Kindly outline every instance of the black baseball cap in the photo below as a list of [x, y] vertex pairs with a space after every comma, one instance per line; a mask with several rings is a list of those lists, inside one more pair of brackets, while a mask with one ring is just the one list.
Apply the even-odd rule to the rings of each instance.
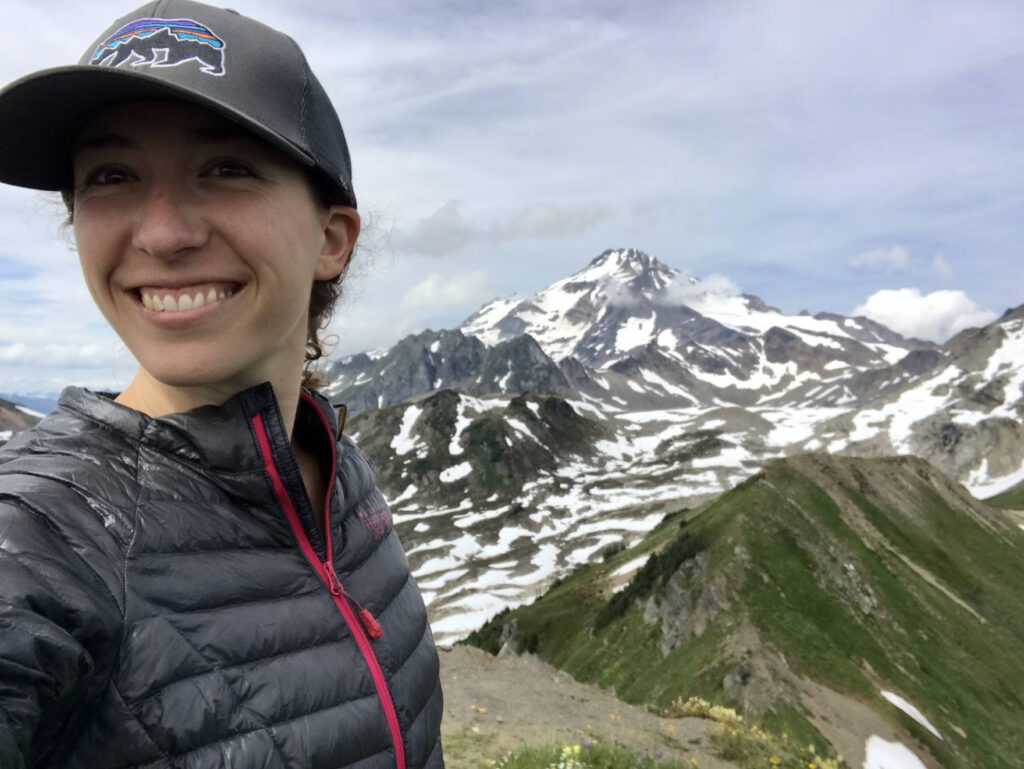
[[71, 186], [71, 154], [75, 138], [83, 122], [99, 108], [112, 103], [145, 99], [181, 100], [203, 106], [247, 128], [316, 172], [339, 193], [339, 199], [354, 207], [356, 202], [352, 185], [350, 155], [338, 115], [298, 45], [289, 36], [231, 10], [215, 8], [192, 0], [157, 0], [117, 20], [86, 51], [77, 64], [43, 70], [18, 79], [0, 91], [0, 182], [42, 190], [61, 190]]

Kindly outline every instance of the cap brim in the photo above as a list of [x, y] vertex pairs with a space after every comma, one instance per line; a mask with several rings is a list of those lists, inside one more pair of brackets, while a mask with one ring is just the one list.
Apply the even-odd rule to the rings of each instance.
[[37, 72], [17, 80], [0, 92], [0, 182], [41, 190], [62, 190], [72, 186], [71, 158], [74, 141], [84, 121], [99, 108], [116, 102], [152, 99], [169, 99], [186, 101], [206, 107], [241, 125], [283, 150], [305, 166], [315, 166], [313, 158], [292, 143], [223, 103], [188, 89], [153, 78], [140, 71], [83, 65], [72, 65]]

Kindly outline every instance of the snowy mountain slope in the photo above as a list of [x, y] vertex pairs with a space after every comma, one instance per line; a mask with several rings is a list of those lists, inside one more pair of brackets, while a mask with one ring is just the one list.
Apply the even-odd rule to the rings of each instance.
[[1024, 480], [1024, 308], [1018, 308], [985, 328], [965, 330], [942, 347], [943, 358], [916, 377], [907, 375], [896, 392], [879, 396], [870, 404], [832, 424], [823, 425], [819, 435], [829, 451], [871, 455], [890, 453], [911, 454], [927, 459], [949, 475], [961, 481], [980, 499], [996, 494]]
[[[499, 300], [486, 306], [457, 331], [425, 332], [364, 360], [344, 363], [333, 391], [346, 398], [367, 390], [366, 402], [386, 405], [357, 417], [357, 438], [368, 447], [420, 578], [426, 584], [439, 639], [452, 641], [499, 607], [522, 603], [555, 576], [597, 557], [605, 548], [631, 544], [670, 506], [694, 504], [735, 485], [774, 458], [821, 449], [874, 457], [898, 452], [921, 454], [978, 495], [994, 494], [1024, 478], [1024, 438], [1020, 426], [1024, 357], [1019, 350], [1024, 309], [986, 328], [965, 332], [943, 346], [908, 340], [867, 319], [828, 314], [784, 315], [755, 297], [723, 295], [637, 251], [603, 253], [582, 271], [528, 299]], [[588, 426], [578, 440], [558, 443], [537, 410], [553, 395], [563, 422]], [[432, 394], [442, 385], [458, 392]]]

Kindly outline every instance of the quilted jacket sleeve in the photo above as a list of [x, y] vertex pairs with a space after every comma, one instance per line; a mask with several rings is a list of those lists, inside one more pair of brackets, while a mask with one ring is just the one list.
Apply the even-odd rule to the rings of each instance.
[[116, 650], [122, 618], [120, 607], [110, 590], [110, 579], [105, 580], [82, 558], [83, 543], [75, 540], [75, 532], [59, 531], [42, 513], [28, 509], [20, 500], [0, 499], [0, 766], [9, 769], [28, 767], [43, 759], [59, 730], [75, 727], [75, 716], [104, 682]]

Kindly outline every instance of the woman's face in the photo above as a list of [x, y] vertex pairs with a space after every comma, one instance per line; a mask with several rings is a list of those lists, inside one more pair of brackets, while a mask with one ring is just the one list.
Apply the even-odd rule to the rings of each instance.
[[74, 155], [74, 233], [86, 283], [99, 308], [146, 372], [165, 386], [213, 388], [228, 395], [258, 383], [298, 380], [304, 358], [309, 297], [313, 281], [334, 278], [344, 267], [358, 231], [358, 218], [352, 208], [319, 206], [301, 167], [288, 156], [245, 130], [205, 109], [177, 102], [133, 102], [110, 107], [91, 120], [79, 134]]

